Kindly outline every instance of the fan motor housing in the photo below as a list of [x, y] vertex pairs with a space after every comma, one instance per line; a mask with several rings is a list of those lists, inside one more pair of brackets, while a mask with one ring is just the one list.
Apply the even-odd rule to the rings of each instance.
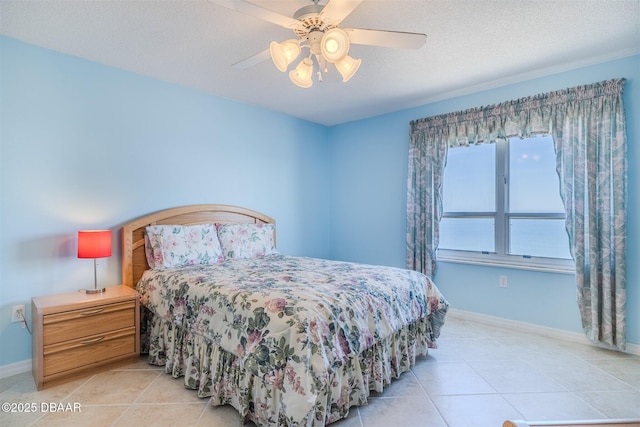
[[335, 25], [331, 25], [325, 22], [320, 16], [324, 6], [315, 4], [313, 5], [305, 6], [295, 12], [292, 18], [299, 20], [302, 26], [293, 30], [301, 38], [308, 38], [309, 33], [315, 30], [323, 32], [336, 27]]

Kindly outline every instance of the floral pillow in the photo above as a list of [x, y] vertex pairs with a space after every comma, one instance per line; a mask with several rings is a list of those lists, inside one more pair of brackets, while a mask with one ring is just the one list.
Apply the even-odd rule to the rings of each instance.
[[217, 224], [218, 235], [225, 259], [255, 258], [278, 253], [275, 247], [274, 240], [274, 232], [275, 228], [274, 224]]
[[192, 226], [178, 225], [158, 225], [146, 227], [145, 250], [149, 267], [157, 269], [182, 267], [192, 265], [213, 264], [225, 261], [214, 224], [201, 224]]

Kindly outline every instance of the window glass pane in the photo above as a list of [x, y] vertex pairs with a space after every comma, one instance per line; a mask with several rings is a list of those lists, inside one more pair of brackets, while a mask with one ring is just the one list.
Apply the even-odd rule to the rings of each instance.
[[565, 221], [562, 219], [512, 219], [510, 222], [510, 235], [511, 239], [510, 244], [510, 254], [517, 255], [527, 255], [541, 257], [571, 259], [568, 238], [565, 228]]
[[509, 211], [513, 213], [561, 213], [565, 211], [560, 197], [558, 176], [556, 170], [556, 163], [553, 140], [550, 136], [539, 136], [525, 139], [511, 138], [509, 146], [510, 156], [510, 174]]
[[439, 248], [445, 249], [495, 252], [494, 237], [494, 218], [442, 218], [440, 224], [440, 239]]
[[495, 212], [495, 183], [496, 177], [495, 144], [481, 144], [467, 147], [456, 147], [448, 150], [446, 167], [444, 172], [443, 191], [443, 212]]

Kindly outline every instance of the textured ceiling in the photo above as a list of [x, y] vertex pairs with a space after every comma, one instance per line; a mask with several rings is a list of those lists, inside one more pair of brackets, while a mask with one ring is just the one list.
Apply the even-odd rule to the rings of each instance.
[[[409, 0], [401, 1], [365, 0], [340, 26], [427, 33], [427, 44], [418, 50], [410, 50], [354, 45], [349, 55], [363, 60], [359, 71], [348, 83], [342, 83], [335, 69], [309, 89], [298, 88], [268, 60], [245, 70], [231, 68], [232, 64], [268, 48], [270, 40], [282, 41], [293, 36], [291, 31], [205, 1], [41, 0], [0, 0], [0, 33], [16, 39], [169, 82], [175, 83], [322, 124], [331, 125], [373, 116], [556, 72], [640, 53], [640, 0]], [[310, 0], [270, 1], [252, 0], [256, 4], [289, 16], [301, 7], [311, 4]]]

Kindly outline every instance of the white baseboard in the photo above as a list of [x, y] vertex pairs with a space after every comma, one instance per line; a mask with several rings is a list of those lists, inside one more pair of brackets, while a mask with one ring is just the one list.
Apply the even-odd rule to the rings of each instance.
[[[447, 313], [455, 318], [483, 323], [489, 325], [501, 327], [507, 329], [540, 335], [560, 340], [590, 345], [594, 345], [583, 333], [558, 329], [525, 322], [508, 319], [489, 315], [450, 308]], [[640, 355], [640, 345], [627, 343], [625, 352], [634, 355]]]
[[0, 379], [23, 373], [28, 372], [32, 370], [32, 359], [29, 359], [5, 365], [0, 365]]

